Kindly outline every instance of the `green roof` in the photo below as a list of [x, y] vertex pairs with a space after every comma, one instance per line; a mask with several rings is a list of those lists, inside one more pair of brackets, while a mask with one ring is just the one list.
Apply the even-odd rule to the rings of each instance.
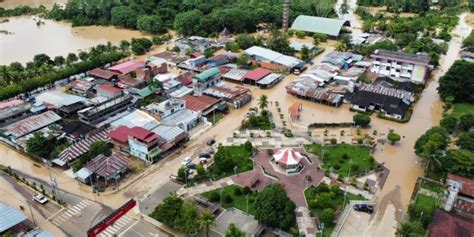
[[144, 98], [147, 97], [153, 93], [157, 90], [157, 88], [151, 85], [150, 85], [138, 91], [138, 95]]
[[196, 78], [200, 81], [205, 80], [208, 78], [213, 76], [221, 72], [220, 71], [217, 67], [216, 67], [209, 69], [193, 77]]
[[340, 31], [342, 27], [347, 21], [338, 19], [326, 18], [303, 15], [299, 15], [294, 21], [291, 27], [293, 30], [309, 32], [314, 33], [319, 33], [326, 34], [332, 36], [338, 36]]

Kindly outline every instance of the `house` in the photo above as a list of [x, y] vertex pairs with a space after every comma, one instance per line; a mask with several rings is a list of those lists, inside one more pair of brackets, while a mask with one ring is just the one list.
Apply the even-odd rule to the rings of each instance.
[[186, 108], [184, 100], [177, 98], [171, 98], [169, 99], [164, 101], [160, 103], [153, 103], [148, 105], [143, 109], [149, 113], [159, 120], [161, 120], [177, 112], [185, 109]]
[[84, 97], [88, 95], [86, 94], [90, 91], [94, 84], [92, 82], [85, 80], [73, 80], [69, 85], [71, 90], [75, 93], [79, 95]]
[[205, 90], [203, 94], [219, 99], [226, 102], [231, 106], [236, 109], [240, 108], [252, 100], [252, 96], [250, 90], [246, 88], [241, 87], [232, 85], [228, 85], [221, 83], [221, 84], [211, 87]]
[[190, 110], [194, 111], [202, 115], [202, 116], [206, 116], [207, 115], [215, 110], [217, 105], [220, 101], [209, 96], [204, 95], [200, 96], [184, 95], [186, 96], [180, 97], [185, 101], [186, 105], [186, 108]]
[[181, 83], [179, 81], [172, 79], [174, 80], [170, 80], [163, 83], [163, 90], [168, 94], [169, 94], [177, 90], [182, 87]]
[[0, 136], [0, 138], [11, 145], [16, 146], [17, 140], [22, 137], [29, 134], [55, 123], [63, 119], [59, 115], [52, 111], [46, 111], [46, 112], [36, 115], [31, 116], [13, 123], [0, 129], [4, 132]]
[[122, 125], [112, 130], [108, 134], [115, 146], [116, 144], [120, 149], [120, 151], [128, 153], [133, 156], [142, 160], [151, 165], [156, 159], [160, 153], [159, 144], [160, 146], [159, 136], [151, 131], [144, 128], [138, 126], [130, 128], [126, 126]]
[[134, 110], [134, 111], [110, 123], [110, 127], [115, 128], [117, 128], [121, 126], [125, 126], [129, 128], [136, 127], [141, 127], [148, 130], [152, 130], [154, 128], [159, 125], [159, 123], [155, 117], [144, 111], [137, 109]]
[[178, 55], [177, 53], [168, 51], [164, 51], [153, 55], [146, 59], [150, 61], [151, 61], [155, 59], [161, 59], [165, 60], [167, 65], [172, 68], [176, 68], [178, 64], [186, 60], [188, 58]]
[[473, 235], [474, 231], [474, 222], [472, 219], [457, 215], [454, 213], [447, 212], [439, 210], [435, 210], [431, 223], [429, 226], [427, 236], [430, 237], [469, 237]]
[[256, 85], [257, 81], [261, 80], [262, 79], [268, 75], [272, 73], [272, 72], [264, 68], [258, 67], [246, 73], [243, 80], [246, 84]]
[[405, 80], [409, 80], [418, 83], [424, 83], [428, 77], [431, 67], [429, 64], [431, 60], [430, 56], [425, 55], [413, 54], [402, 52], [391, 51], [385, 50], [377, 50], [370, 56], [373, 60], [370, 72], [375, 73], [381, 76], [387, 76], [401, 81]]
[[229, 59], [224, 55], [221, 54], [208, 58], [208, 64], [210, 68], [215, 67], [223, 65], [228, 63], [229, 61]]
[[32, 108], [31, 104], [20, 99], [15, 99], [8, 101], [4, 102], [0, 102], [0, 125], [11, 122], [26, 116], [31, 113], [31, 108]]
[[107, 142], [109, 138], [106, 131], [101, 130], [91, 134], [86, 138], [74, 143], [59, 154], [57, 158], [52, 161], [55, 164], [62, 167], [68, 167], [78, 158], [89, 151], [89, 148], [92, 143], [101, 141], [103, 142]]
[[299, 15], [293, 22], [291, 29], [298, 31], [302, 31], [312, 33], [317, 33], [324, 34], [328, 35], [332, 37], [339, 37], [343, 26], [350, 26], [350, 21], [331, 18], [318, 17], [312, 16], [303, 15]]
[[193, 79], [193, 84], [194, 94], [199, 96], [202, 95], [203, 91], [210, 87], [211, 87], [219, 83], [221, 78], [221, 74], [218, 68], [212, 68], [194, 76]]
[[[291, 42], [289, 46], [294, 50], [297, 52], [302, 53], [300, 52], [304, 49], [302, 48], [307, 48], [309, 53], [309, 57], [311, 58], [315, 56], [318, 51], [318, 48], [315, 47], [314, 44], [309, 43]], [[307, 60], [310, 61], [311, 61], [311, 59]]]
[[109, 68], [107, 69], [109, 70], [116, 73], [125, 75], [130, 73], [134, 71], [138, 68], [140, 68], [144, 66], [146, 64], [142, 61], [138, 61], [130, 60], [131, 61], [124, 62], [116, 65]]
[[174, 147], [180, 146], [181, 145], [189, 140], [189, 134], [177, 126], [171, 126], [167, 125], [161, 124], [151, 131], [157, 134], [158, 134], [161, 138], [165, 140], [167, 144], [160, 146], [162, 153], [169, 150]]
[[207, 60], [205, 56], [202, 55], [197, 57], [188, 59], [178, 64], [178, 68], [186, 70], [194, 70], [198, 71], [200, 67], [204, 66], [206, 64]]
[[168, 116], [160, 121], [161, 126], [162, 125], [175, 126], [181, 128], [183, 131], [188, 132], [195, 127], [196, 127], [199, 122], [200, 117], [199, 113], [188, 109], [184, 109], [176, 112]]
[[97, 79], [95, 80], [99, 80], [99, 84], [108, 83], [113, 85], [114, 81], [118, 80], [117, 79], [118, 74], [114, 72], [107, 70], [99, 68], [95, 68], [95, 69], [88, 71], [87, 74], [88, 76]]
[[474, 180], [469, 178], [456, 175], [452, 174], [448, 174], [446, 182], [448, 186], [448, 192], [449, 196], [447, 197], [444, 209], [448, 211], [454, 210], [460, 213], [474, 218]]
[[287, 68], [292, 72], [296, 69], [301, 71], [305, 68], [305, 63], [301, 60], [297, 58], [290, 56], [284, 55], [275, 51], [265, 48], [258, 46], [253, 46], [245, 50], [245, 53], [250, 56], [254, 60], [269, 63], [281, 65]]
[[122, 89], [110, 86], [106, 84], [105, 84], [98, 86], [96, 90], [97, 90], [97, 96], [103, 97], [108, 99], [120, 96], [122, 93]]
[[145, 98], [157, 92], [159, 92], [160, 88], [152, 84], [151, 84], [141, 89], [133, 91], [140, 97], [143, 98]]
[[78, 111], [79, 120], [89, 125], [94, 126], [105, 120], [126, 110], [132, 106], [136, 101], [133, 97], [127, 94], [122, 94], [122, 95], [99, 102], [82, 110]]
[[186, 52], [188, 50], [203, 52], [211, 48], [212, 47], [212, 43], [210, 39], [202, 37], [196, 36], [190, 36], [192, 37], [184, 38], [180, 38], [175, 40], [174, 42], [174, 46], [179, 48], [181, 53], [182, 52]]
[[119, 75], [118, 77], [118, 81], [116, 85], [118, 87], [123, 89], [132, 88], [143, 88], [146, 83], [145, 84], [145, 80], [141, 80], [136, 78], [133, 78], [127, 75]]
[[154, 75], [164, 73], [168, 72], [167, 71], [167, 61], [164, 59], [160, 58], [156, 58], [156, 59], [151, 60], [146, 64], [149, 69], [150, 67], [150, 69]]
[[339, 69], [347, 69], [349, 68], [355, 63], [363, 60], [363, 56], [349, 52], [343, 52], [333, 51], [326, 55], [320, 63], [324, 63], [335, 66]]
[[86, 102], [86, 98], [74, 95], [69, 94], [59, 91], [46, 91], [36, 96], [35, 100], [38, 102], [42, 102], [46, 107], [57, 110], [56, 111], [65, 115], [71, 115], [76, 113], [80, 109], [84, 108]]
[[289, 84], [285, 87], [288, 94], [311, 101], [329, 105], [337, 107], [343, 102], [344, 96], [344, 89], [339, 87], [324, 88], [320, 88], [321, 82], [320, 82], [308, 77], [301, 77], [296, 79]]
[[89, 136], [94, 129], [95, 128], [91, 126], [86, 124], [79, 121], [73, 121], [71, 122], [65, 123], [62, 128], [62, 130], [65, 134], [68, 139], [72, 141], [80, 140], [85, 138]]
[[176, 80], [180, 82], [182, 86], [188, 87], [192, 87], [192, 80], [195, 75], [196, 75], [195, 73], [191, 71], [187, 71], [187, 72], [181, 74], [175, 78]]
[[283, 80], [284, 76], [281, 74], [272, 73], [270, 74], [269, 74], [264, 77], [256, 82], [256, 84], [259, 88], [263, 89], [267, 89], [271, 88], [278, 83]]
[[384, 114], [384, 116], [400, 120], [404, 118], [407, 111], [410, 106], [414, 101], [414, 97], [413, 93], [401, 90], [391, 88], [387, 88], [379, 85], [365, 84], [360, 84], [357, 89], [351, 100], [351, 107], [352, 109], [365, 112], [370, 111], [379, 111]]
[[290, 107], [288, 111], [290, 115], [290, 119], [293, 121], [296, 121], [300, 119], [302, 108], [302, 103], [294, 102]]
[[[0, 202], [0, 218], [1, 222], [0, 227], [0, 234], [2, 234], [2, 236], [17, 236], [17, 234], [9, 230], [12, 230], [18, 227], [20, 227], [18, 229], [22, 230], [26, 228], [29, 228], [29, 224], [25, 224], [24, 223], [29, 221], [26, 215], [21, 211], [13, 207], [8, 206], [5, 204]], [[21, 226], [22, 224], [26, 225], [22, 227]]]
[[115, 182], [124, 175], [127, 169], [128, 169], [128, 165], [129, 161], [124, 157], [116, 153], [112, 153], [109, 157], [101, 154], [94, 158], [86, 164], [86, 168], [94, 174], [96, 178], [104, 180], [106, 184], [112, 180]]
[[240, 69], [230, 69], [228, 72], [222, 75], [222, 78], [229, 81], [243, 83], [245, 76], [249, 71], [250, 70]]

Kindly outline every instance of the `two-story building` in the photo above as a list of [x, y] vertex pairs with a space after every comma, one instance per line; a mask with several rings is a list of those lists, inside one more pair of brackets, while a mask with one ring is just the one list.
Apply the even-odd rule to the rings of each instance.
[[430, 71], [432, 67], [430, 64], [431, 58], [426, 55], [413, 54], [402, 52], [391, 51], [385, 50], [376, 50], [371, 56], [372, 60], [373, 58], [372, 65], [370, 71], [377, 74], [381, 76], [387, 76], [400, 81], [408, 80], [417, 83], [424, 83], [428, 77]]
[[125, 126], [120, 126], [115, 129], [109, 132], [109, 136], [114, 144], [118, 146], [122, 152], [126, 152], [133, 156], [142, 160], [149, 164], [153, 163], [160, 153], [159, 144], [160, 146], [159, 136], [155, 133], [141, 127], [135, 127], [129, 128]]
[[216, 85], [220, 82], [221, 78], [221, 74], [219, 69], [217, 68], [212, 68], [194, 76], [193, 79], [193, 84], [194, 94], [200, 97], [203, 93], [203, 91], [211, 87]]

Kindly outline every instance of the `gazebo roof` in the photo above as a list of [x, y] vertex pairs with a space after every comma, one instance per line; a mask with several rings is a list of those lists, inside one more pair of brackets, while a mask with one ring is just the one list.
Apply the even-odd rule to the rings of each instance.
[[273, 156], [276, 162], [286, 165], [294, 165], [299, 164], [302, 158], [303, 158], [301, 154], [299, 152], [295, 151], [291, 148], [285, 148], [277, 151]]

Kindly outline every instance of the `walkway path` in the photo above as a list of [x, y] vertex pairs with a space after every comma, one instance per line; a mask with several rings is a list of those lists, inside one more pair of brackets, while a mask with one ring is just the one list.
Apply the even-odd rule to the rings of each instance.
[[202, 183], [199, 184], [193, 187], [185, 188], [183, 187], [177, 191], [177, 194], [184, 197], [189, 196], [194, 196], [198, 194], [207, 192], [227, 186], [235, 184], [231, 177], [227, 177], [216, 181], [210, 181]]
[[296, 215], [297, 223], [300, 233], [304, 233], [306, 237], [307, 236], [312, 236], [316, 233], [317, 229], [315, 225], [315, 220], [310, 215], [310, 211], [308, 208], [304, 207], [298, 207], [296, 211]]

